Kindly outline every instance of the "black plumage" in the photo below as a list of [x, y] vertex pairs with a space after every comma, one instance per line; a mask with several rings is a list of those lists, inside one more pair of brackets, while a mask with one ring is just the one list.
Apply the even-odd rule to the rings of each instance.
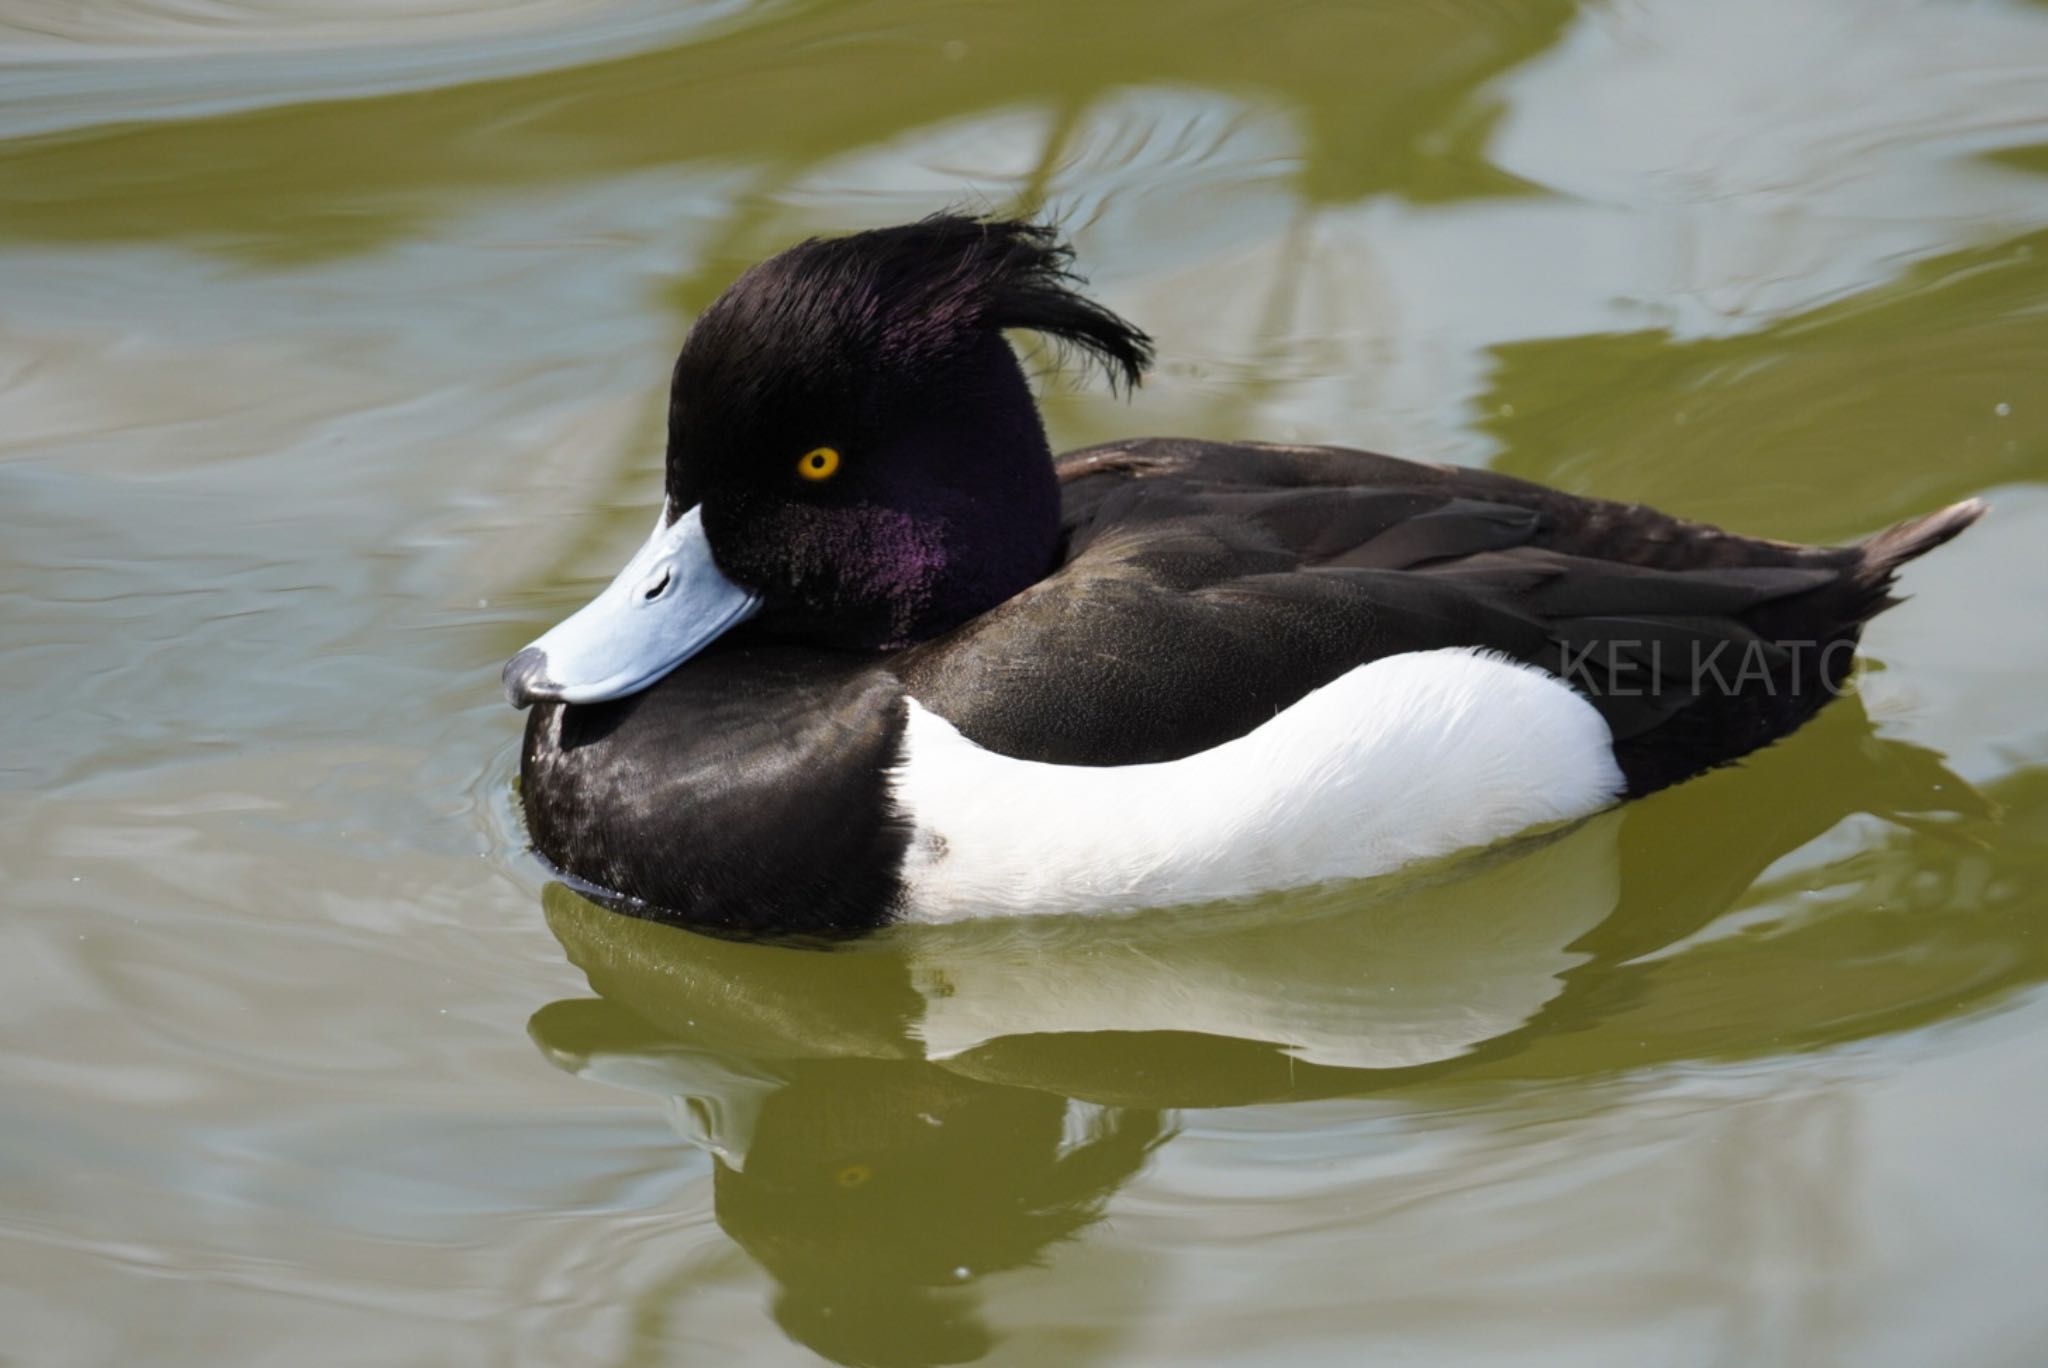
[[867, 930], [886, 918], [910, 829], [887, 793], [886, 771], [896, 758], [903, 725], [902, 694], [893, 678], [863, 657], [730, 641], [647, 690], [595, 705], [545, 704], [532, 709], [522, 750], [521, 783], [529, 834], [540, 852], [592, 892], [626, 895], [620, 910], [715, 930], [832, 936]]
[[[1079, 348], [1131, 384], [1152, 355], [1146, 334], [1078, 293], [1065, 247], [1043, 226], [942, 215], [911, 225], [802, 244], [746, 273], [693, 328], [674, 372], [666, 485], [671, 525], [693, 506], [717, 570], [758, 615], [642, 692], [602, 703], [535, 707], [522, 752], [522, 796], [535, 846], [568, 875], [631, 899], [631, 910], [732, 930], [845, 934], [888, 920], [915, 825], [890, 787], [912, 699], [999, 754], [1084, 767], [1175, 760], [1237, 738], [1349, 669], [1390, 655], [1455, 647], [1484, 649], [1550, 672], [1586, 696], [1605, 720], [1631, 797], [1740, 758], [1797, 728], [1845, 684], [1862, 625], [1888, 605], [1897, 568], [1961, 532], [1983, 512], [1974, 500], [1899, 525], [1855, 546], [1813, 547], [1743, 537], [1640, 506], [1574, 496], [1497, 474], [1327, 447], [1148, 439], [1053, 456], [1004, 328], [1032, 328]], [[548, 658], [529, 649], [506, 674], [514, 701], [547, 700]], [[816, 446], [832, 449], [831, 478], [806, 479], [798, 463]]]
[[1886, 606], [1897, 567], [1959, 533], [1981, 514], [1981, 504], [1959, 504], [1848, 547], [1814, 547], [1742, 537], [1635, 505], [1577, 497], [1489, 471], [1418, 463], [1341, 448], [1155, 439], [1080, 450], [1060, 458], [1066, 548], [1061, 569], [970, 624], [891, 662], [913, 693], [982, 744], [1004, 753], [1069, 764], [1118, 764], [1175, 759], [1232, 739], [1352, 667], [1390, 654], [1455, 646], [1481, 647], [1559, 674], [1593, 701], [1612, 728], [1631, 796], [1639, 796], [1752, 751], [1794, 729], [1843, 687], [1862, 624]]

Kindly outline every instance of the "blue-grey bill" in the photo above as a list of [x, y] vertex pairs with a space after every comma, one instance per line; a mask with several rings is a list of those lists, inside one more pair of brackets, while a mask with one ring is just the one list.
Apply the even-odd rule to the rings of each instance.
[[515, 655], [502, 672], [508, 700], [517, 709], [539, 701], [589, 703], [622, 697], [646, 688], [759, 610], [759, 596], [730, 581], [716, 566], [701, 524], [701, 510], [694, 507], [670, 524], [664, 519], [616, 578], [591, 602]]

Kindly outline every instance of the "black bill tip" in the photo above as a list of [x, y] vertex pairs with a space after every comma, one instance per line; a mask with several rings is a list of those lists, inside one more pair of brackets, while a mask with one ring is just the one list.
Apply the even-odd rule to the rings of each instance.
[[534, 646], [528, 646], [517, 653], [506, 663], [501, 676], [507, 700], [514, 709], [523, 709], [534, 703], [552, 698], [556, 687], [547, 675], [547, 658], [545, 652]]

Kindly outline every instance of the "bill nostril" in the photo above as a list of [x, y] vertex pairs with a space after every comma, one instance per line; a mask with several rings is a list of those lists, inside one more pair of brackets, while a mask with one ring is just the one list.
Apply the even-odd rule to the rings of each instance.
[[517, 653], [505, 664], [501, 677], [508, 702], [516, 709], [522, 709], [551, 695], [552, 683], [547, 677], [547, 658], [545, 652], [534, 646], [528, 646]]

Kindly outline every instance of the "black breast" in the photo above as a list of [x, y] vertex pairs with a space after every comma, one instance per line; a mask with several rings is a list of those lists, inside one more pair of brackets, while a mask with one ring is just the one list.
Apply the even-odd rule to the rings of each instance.
[[906, 712], [900, 684], [865, 659], [803, 649], [733, 645], [713, 649], [642, 693], [596, 706], [537, 706], [529, 719], [521, 756], [522, 796], [530, 835], [538, 851], [561, 870], [600, 889], [624, 891], [643, 904], [626, 910], [706, 929], [837, 936], [871, 929], [888, 919], [911, 830], [887, 790], [887, 769], [897, 761]]

